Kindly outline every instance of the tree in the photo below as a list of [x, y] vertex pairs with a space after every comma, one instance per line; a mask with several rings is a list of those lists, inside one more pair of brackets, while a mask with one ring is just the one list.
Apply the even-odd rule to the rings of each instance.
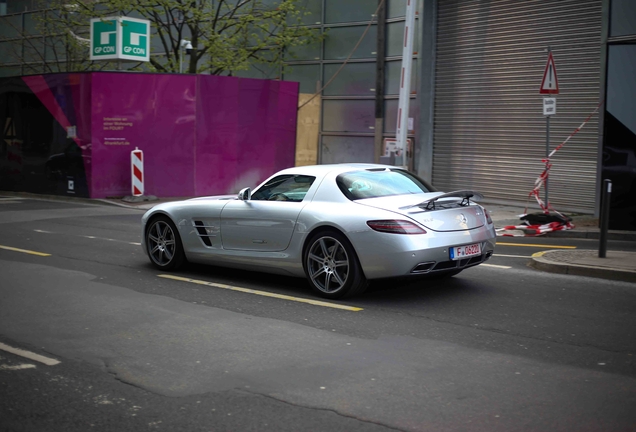
[[59, 46], [66, 50], [66, 57], [58, 56], [66, 62], [68, 71], [103, 69], [105, 62], [90, 62], [87, 45], [90, 19], [121, 15], [146, 19], [152, 23], [152, 52], [159, 55], [152, 55], [149, 65], [136, 64], [136, 68], [144, 68], [157, 72], [178, 72], [182, 53], [181, 40], [190, 40], [193, 48], [187, 59], [185, 71], [191, 73], [232, 74], [261, 64], [282, 65], [285, 53], [291, 47], [313, 43], [321, 37], [319, 30], [301, 26], [302, 17], [305, 12], [298, 7], [299, 0], [54, 0], [46, 2], [49, 8], [41, 17], [40, 30], [46, 39], [56, 38], [65, 41]]

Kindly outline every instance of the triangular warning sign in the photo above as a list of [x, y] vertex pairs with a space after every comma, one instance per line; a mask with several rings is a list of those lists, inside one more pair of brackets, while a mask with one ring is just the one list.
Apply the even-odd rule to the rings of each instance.
[[549, 52], [548, 58], [545, 69], [539, 93], [542, 94], [551, 94], [555, 95], [560, 93], [559, 92], [557, 74], [552, 52]]

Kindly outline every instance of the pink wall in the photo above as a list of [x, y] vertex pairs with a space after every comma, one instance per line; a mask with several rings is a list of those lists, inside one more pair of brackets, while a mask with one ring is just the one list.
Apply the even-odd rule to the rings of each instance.
[[130, 151], [137, 147], [144, 151], [145, 194], [163, 197], [194, 196], [233, 193], [244, 187], [253, 187], [277, 170], [294, 165], [296, 120], [298, 93], [298, 83], [202, 75], [135, 74], [130, 73], [92, 73], [91, 97], [92, 101], [91, 129], [92, 133], [91, 159], [92, 165], [91, 198], [130, 195]]

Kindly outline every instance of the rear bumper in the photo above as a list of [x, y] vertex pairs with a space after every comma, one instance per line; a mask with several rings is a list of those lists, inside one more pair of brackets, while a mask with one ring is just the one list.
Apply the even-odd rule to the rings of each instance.
[[[374, 231], [367, 231], [356, 233], [350, 233], [350, 238], [356, 250], [366, 277], [370, 279], [410, 276], [465, 268], [480, 264], [490, 258], [495, 248], [496, 237], [494, 226], [482, 227], [472, 230], [453, 232], [429, 232], [419, 235], [407, 235], [382, 233]], [[479, 243], [482, 251], [481, 255], [458, 260], [451, 260], [449, 248], [455, 246], [469, 245]]]

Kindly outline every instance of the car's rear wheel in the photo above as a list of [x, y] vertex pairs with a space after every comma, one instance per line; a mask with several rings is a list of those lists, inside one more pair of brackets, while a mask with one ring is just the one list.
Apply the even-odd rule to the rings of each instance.
[[173, 222], [166, 216], [160, 215], [151, 220], [146, 229], [146, 246], [151, 263], [157, 268], [163, 270], [176, 270], [184, 264], [185, 260], [185, 256], [181, 240], [177, 230]]
[[367, 286], [367, 282], [360, 265], [354, 249], [345, 236], [336, 231], [329, 230], [320, 232], [311, 237], [304, 253], [304, 267], [307, 278], [313, 291], [319, 295], [328, 298], [335, 299], [352, 296], [364, 292]]

